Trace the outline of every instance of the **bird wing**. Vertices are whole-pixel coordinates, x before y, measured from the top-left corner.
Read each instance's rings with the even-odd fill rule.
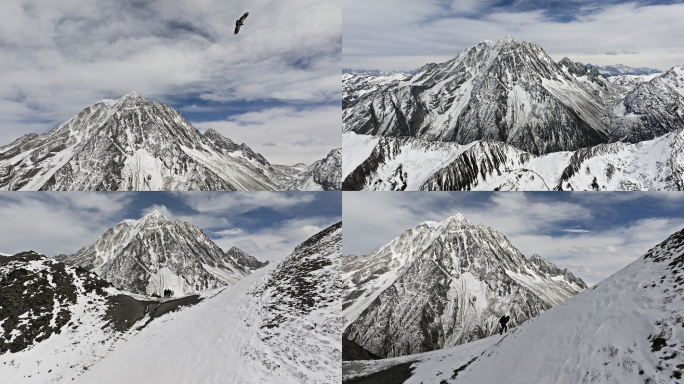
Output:
[[[249,12],[246,12],[239,20],[241,23],[246,19],[249,14]]]
[[[234,34],[237,34],[239,32],[241,24],[240,26],[239,22],[236,22],[236,28],[235,26]]]

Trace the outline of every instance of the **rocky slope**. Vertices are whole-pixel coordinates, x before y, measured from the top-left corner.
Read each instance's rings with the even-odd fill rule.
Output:
[[[680,130],[651,140],[634,144],[618,142],[586,148],[571,152],[559,152],[538,156],[525,152],[505,143],[493,141],[480,141],[465,145],[451,143],[433,142],[411,138],[377,137],[347,133],[343,135],[343,190],[510,190],[517,191],[578,190],[681,190],[684,186],[684,153],[681,148],[684,143],[684,131]]]
[[[366,256],[345,258],[342,267],[345,295],[342,312],[347,322],[343,336],[371,353],[384,358],[418,353],[470,342],[499,332],[498,320],[503,314],[512,317],[508,326],[515,326],[566,300],[586,288],[585,284],[566,270],[561,270],[536,255],[528,260],[500,233],[488,227],[474,225],[459,214],[440,222],[424,222]]]
[[[147,326],[152,320],[180,307],[195,304],[199,299],[191,297],[177,300],[133,297],[118,290],[92,272],[78,267],[74,268],[34,252],[23,252],[15,255],[0,258],[0,376],[5,383],[59,383],[70,382],[100,360],[138,328]]]
[[[202,134],[184,119],[179,112],[168,106],[155,102],[149,103],[135,91],[117,100],[105,100],[86,109],[65,123],[44,134],[25,135],[10,144],[0,148],[0,190],[274,190],[284,190],[298,174],[298,169],[284,166],[274,167],[262,156],[254,152],[244,144],[238,145],[211,129]]]
[[[176,296],[193,294],[232,284],[250,273],[250,269],[262,263],[236,249],[225,253],[203,233],[201,229],[179,220],[172,221],[166,218],[157,210],[138,220],[125,220],[107,231],[91,245],[71,255],[60,255],[55,258],[68,265],[77,266],[92,270],[121,290],[142,294],[163,296],[164,289],[171,289]]]
[[[504,336],[495,336],[469,344],[424,354],[375,362],[349,363],[344,365],[345,382],[364,383],[374,375],[381,378],[385,377],[399,369],[406,376],[404,384],[431,383],[476,383],[491,384],[504,382],[517,383],[684,383],[684,350],[682,346],[684,313],[682,278],[684,255],[684,230],[674,234],[631,264],[596,285],[520,326]]]
[[[615,140],[630,142],[638,142],[652,139],[670,132],[675,128],[684,128],[684,66],[678,66],[648,81],[640,83],[619,102],[610,112],[610,122]]]
[[[301,174],[296,181],[287,188],[288,191],[341,191],[342,152],[342,148],[332,150],[324,159],[317,161],[306,169],[306,171]]]

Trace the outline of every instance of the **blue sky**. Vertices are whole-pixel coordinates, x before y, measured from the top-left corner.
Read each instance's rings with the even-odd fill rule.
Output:
[[[109,192],[25,192],[25,193],[0,193],[0,253],[13,254],[21,251],[32,250],[51,256],[63,253],[70,254],[90,244],[108,229],[125,219],[137,219],[154,210],[158,210],[170,219],[179,219],[199,227],[225,251],[234,245],[261,260],[275,260],[289,253],[295,246],[321,230],[341,220],[341,192]]]
[[[340,134],[341,3],[337,0],[253,0],[133,1],[77,0],[46,2],[35,0],[6,0],[0,3],[0,147],[27,133],[44,133],[102,99],[116,99],[135,90],[149,101],[156,100],[176,108],[200,131],[213,128],[235,141],[246,144],[275,164],[310,163],[325,156],[331,149],[340,147]],[[233,34],[235,20],[247,11],[251,12],[238,35]]]
[[[404,231],[428,220],[440,221],[459,212],[475,224],[483,224],[503,233],[528,258],[536,253],[562,268],[566,267],[589,284],[594,284],[635,260],[649,249],[684,227],[684,194],[677,192],[607,192],[603,193],[581,192],[537,192],[524,193],[512,192],[406,192],[402,193],[384,192],[357,192],[344,194],[343,216],[345,227],[343,242],[343,254],[363,255],[387,243]]]
[[[459,52],[484,40],[496,40],[511,34],[516,40],[538,43],[556,62],[566,56],[575,61],[599,65],[622,64],[638,67],[644,66],[666,70],[676,65],[684,65],[684,49],[681,43],[684,33],[680,23],[684,16],[684,3],[680,1],[663,1],[643,0],[629,1],[551,0],[543,1],[521,0],[430,0],[419,2],[408,0],[379,0],[371,2],[360,0],[343,0],[343,68],[394,70],[406,71],[416,69],[429,62],[444,62],[456,56]]]

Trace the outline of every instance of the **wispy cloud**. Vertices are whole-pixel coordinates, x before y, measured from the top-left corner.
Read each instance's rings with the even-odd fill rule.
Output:
[[[291,107],[280,107],[234,115],[222,120],[202,122],[194,125],[202,131],[211,128],[239,143],[245,142],[252,150],[266,154],[270,163],[292,165],[298,163],[310,164],[324,157],[332,149],[341,147],[341,114],[339,106],[323,106],[303,109]],[[270,141],[263,144],[265,138]]]
[[[182,103],[191,99],[219,103],[275,101],[300,106],[319,105],[339,100],[340,85],[339,72],[342,48],[341,33],[341,2],[333,0],[294,0],[285,2],[273,0],[238,0],[227,2],[218,0],[178,1],[133,1],[77,0],[37,3],[32,0],[9,0],[0,3],[0,44],[3,52],[0,63],[0,145],[4,145],[26,133],[47,131],[103,98],[117,98],[134,90],[150,100],[157,100],[177,108],[209,113],[212,109],[189,101],[186,109]],[[240,33],[233,35],[234,20],[248,10],[250,15]],[[306,133],[316,135],[320,130]]]
[[[359,0],[348,0],[343,9],[344,57],[342,67],[390,70],[411,70],[431,62],[444,62],[454,57],[461,51],[485,39],[496,40],[509,34],[519,41],[533,42],[539,45],[557,61],[567,56],[572,60],[600,65],[616,64],[615,60],[634,67],[650,67],[665,70],[675,65],[684,64],[684,50],[677,48],[683,36],[679,25],[684,6],[681,2],[668,3],[645,1],[616,1],[594,2],[582,1],[552,2],[516,1],[511,2],[489,1],[450,1],[432,0],[419,3],[407,0],[382,0],[371,2]]]

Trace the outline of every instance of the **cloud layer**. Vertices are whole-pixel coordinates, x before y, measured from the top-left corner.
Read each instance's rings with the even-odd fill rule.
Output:
[[[665,70],[684,63],[684,50],[680,43],[684,35],[680,24],[684,14],[684,5],[679,1],[546,1],[542,2],[520,1],[477,1],[463,0],[451,1],[433,0],[421,2],[406,0],[382,0],[371,2],[359,0],[346,0],[343,9],[344,54],[342,67],[390,70],[412,70],[430,62],[444,62],[454,57],[461,51],[485,39],[496,40],[509,34],[518,40],[537,43],[557,61],[566,56],[573,60],[600,65],[622,64],[638,67],[646,66]]]

